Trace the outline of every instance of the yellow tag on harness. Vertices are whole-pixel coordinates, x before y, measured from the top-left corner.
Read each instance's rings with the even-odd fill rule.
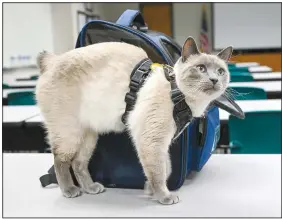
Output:
[[[151,70],[154,70],[159,67],[162,68],[163,66],[163,65],[158,63],[154,63],[150,66]]]
[[[173,67],[170,66],[165,64],[164,64],[155,63],[151,64],[150,68],[152,69],[150,70],[155,70],[157,68],[167,68],[171,70],[171,74],[173,71]]]

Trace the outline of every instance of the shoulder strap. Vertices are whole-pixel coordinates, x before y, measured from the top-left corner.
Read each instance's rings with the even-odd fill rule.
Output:
[[[145,23],[144,19],[140,11],[136,10],[127,9],[119,18],[116,22],[117,24],[130,27],[134,23],[138,23],[142,26],[146,26]]]
[[[45,187],[51,184],[58,184],[58,180],[57,182],[54,166],[54,165],[48,170],[48,174],[46,174],[40,177],[39,179],[41,183],[42,187]],[[72,168],[70,166],[70,171],[73,181],[75,185],[79,186],[77,179],[76,179]]]
[[[58,184],[55,173],[54,166],[53,166],[48,170],[48,174],[46,174],[40,177],[39,179],[41,183],[42,187],[45,187],[51,184]]]

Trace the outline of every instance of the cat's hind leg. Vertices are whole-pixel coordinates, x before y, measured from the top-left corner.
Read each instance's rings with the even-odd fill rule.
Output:
[[[82,141],[78,151],[77,152],[72,162],[72,167],[77,180],[81,187],[83,191],[89,194],[97,194],[102,192],[106,190],[105,189],[103,185],[97,182],[93,182],[89,172],[88,167],[89,161],[95,149],[97,142],[98,138],[98,134],[93,131],[89,129],[84,132],[84,133]]]
[[[78,145],[74,142],[78,139],[73,136],[68,138],[64,138],[56,136],[54,139],[49,140],[52,146],[52,151],[54,155],[54,166],[57,180],[60,188],[62,192],[65,197],[72,198],[80,195],[81,191],[79,187],[75,186],[71,175],[70,172],[71,163],[77,151]],[[50,132],[49,135],[50,137]]]

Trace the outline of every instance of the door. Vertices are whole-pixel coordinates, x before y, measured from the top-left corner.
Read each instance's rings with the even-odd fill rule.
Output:
[[[140,10],[144,17],[145,21],[147,24],[150,30],[161,32],[171,37],[173,37],[173,12],[172,3],[140,3]]]

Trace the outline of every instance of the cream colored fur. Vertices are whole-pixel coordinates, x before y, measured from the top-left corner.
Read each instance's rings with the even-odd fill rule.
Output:
[[[81,193],[80,189],[74,186],[68,169],[71,165],[83,191],[87,193],[96,194],[104,191],[103,185],[92,181],[87,168],[89,160],[92,154],[99,136],[104,133],[124,131],[126,127],[121,121],[121,117],[125,111],[124,96],[129,90],[130,74],[137,63],[148,55],[140,48],[124,43],[113,42],[96,44],[73,50],[61,55],[53,55],[46,52],[40,55],[38,59],[42,74],[39,79],[36,91],[36,99],[45,120],[45,124],[48,134],[48,139],[54,155],[54,164],[58,182],[65,197],[75,197]],[[137,101],[127,120],[127,128],[131,135],[136,148],[147,179],[146,187],[156,195],[158,201],[163,204],[173,204],[179,201],[178,196],[169,192],[166,185],[166,181],[171,171],[168,149],[176,129],[172,114],[173,110],[173,104],[170,98],[170,84],[164,76],[163,70],[159,68],[152,72],[138,93]],[[187,73],[196,67],[200,55],[183,54],[183,61],[179,60],[175,66],[175,71],[177,84],[186,97],[186,101],[191,108],[194,116],[201,116],[210,102],[223,93],[229,80],[229,74],[225,63],[216,56],[208,56],[228,72],[228,77],[223,79],[217,91],[207,95],[192,85],[187,84],[187,78],[191,73]],[[206,79],[198,85],[210,84]]]

